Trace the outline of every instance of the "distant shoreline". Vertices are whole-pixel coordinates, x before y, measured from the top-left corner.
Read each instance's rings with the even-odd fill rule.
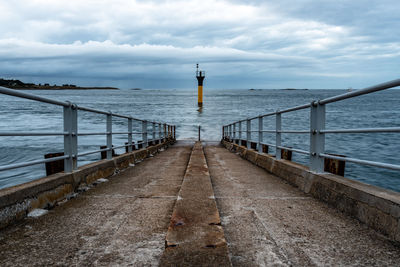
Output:
[[[19,80],[13,80],[1,79],[0,77],[0,86],[1,86],[12,89],[19,90],[119,90],[119,88],[111,87],[107,86],[105,87],[95,87],[91,86],[89,87],[84,86],[79,86],[72,84],[68,84],[56,85],[58,84],[50,85],[49,83],[41,84],[29,83],[25,83]]]
[[[119,88],[111,87],[36,87],[34,88],[12,88],[10,89],[21,90],[120,90]]]

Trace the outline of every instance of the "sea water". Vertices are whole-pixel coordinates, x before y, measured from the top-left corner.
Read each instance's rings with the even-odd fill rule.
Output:
[[[32,94],[63,101],[70,101],[79,105],[153,121],[159,121],[177,125],[177,139],[197,139],[199,124],[201,128],[201,140],[221,140],[222,126],[237,120],[264,114],[340,94],[346,90],[245,90],[205,90],[203,109],[197,108],[197,90],[99,90],[23,91]],[[329,104],[326,108],[326,129],[338,129],[380,127],[400,127],[400,90],[387,90]],[[63,132],[63,111],[62,107],[0,94],[0,131]],[[343,155],[349,157],[395,164],[400,164],[400,133],[364,133],[360,134],[326,134],[326,152]],[[32,136],[30,137],[0,137],[0,165],[10,164],[41,159],[45,153],[63,152],[63,136]],[[400,192],[400,172],[350,163],[346,163],[346,177]],[[44,164],[0,172],[0,188],[12,186],[45,176]],[[106,132],[105,115],[78,111],[78,132]],[[309,109],[282,114],[282,130],[309,130]],[[82,152],[96,150],[107,142],[105,136],[78,136],[78,151]],[[309,134],[282,134],[282,145],[305,150],[309,149]],[[113,131],[127,132],[127,119],[113,118]],[[79,158],[78,164],[83,165],[100,159],[100,153]],[[275,116],[264,118],[263,130],[275,130]],[[120,146],[127,142],[127,135],[114,135],[113,140],[114,146]],[[293,160],[306,165],[309,161],[308,157],[294,152]],[[263,137],[266,143],[275,143],[275,135],[266,133]],[[134,122],[134,131],[141,132],[141,126],[139,122]],[[258,120],[253,120],[251,130],[257,130]],[[258,140],[257,133],[253,133],[252,140]],[[134,135],[134,140],[141,140],[141,135]],[[116,153],[123,153],[125,149],[118,149]],[[274,150],[270,148],[270,153],[275,154]]]

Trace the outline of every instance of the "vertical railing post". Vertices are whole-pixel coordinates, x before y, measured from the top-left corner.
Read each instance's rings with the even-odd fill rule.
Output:
[[[148,146],[148,142],[147,137],[148,139],[147,130],[148,132],[147,127],[147,121],[145,120],[143,121],[142,122],[142,136],[143,148],[146,148]]]
[[[250,144],[251,138],[251,121],[252,120],[248,119],[246,121],[247,126],[246,124],[246,129],[247,133],[246,138],[247,149],[250,149],[251,147],[251,142]]]
[[[198,141],[201,141],[201,127],[202,126],[198,125]]]
[[[258,118],[258,149],[259,153],[260,153],[264,152],[262,150],[263,134],[263,117],[260,115]]]
[[[174,137],[173,135],[175,141],[176,139],[176,125],[174,125]]]
[[[110,111],[110,113],[105,116],[107,116],[106,123],[107,141],[106,139],[107,145],[107,149],[106,156],[107,154],[107,159],[112,159],[112,114]]]
[[[164,123],[163,128],[163,138],[166,139],[167,137],[167,124]]]
[[[239,121],[239,130],[238,128],[239,132],[239,146],[243,145],[242,144],[242,123],[243,122]]]
[[[281,148],[279,148],[281,145],[281,123],[282,125],[281,112],[280,114],[278,109],[276,112],[276,159],[279,160],[281,159]]]
[[[232,141],[233,136],[232,131],[232,124],[229,124],[229,139],[231,143]]]
[[[232,142],[235,143],[236,143],[235,139],[236,141],[236,123],[234,123],[232,124],[233,128],[233,138]]]
[[[320,133],[320,130],[325,130],[325,105],[322,105],[315,101],[311,103],[310,124],[310,170],[314,172],[321,173],[324,171],[324,158],[319,156],[320,153],[324,153],[325,149],[325,137],[324,133]]]
[[[71,149],[73,157],[72,160],[72,169],[75,170],[77,169],[78,141],[78,110],[76,105],[74,103],[71,107],[71,111],[72,117],[71,115],[72,123],[72,147]]]
[[[161,123],[158,123],[158,137],[160,145],[162,142],[162,136],[161,127]]]
[[[156,129],[155,122],[152,122],[152,141],[153,145],[155,145],[156,137]]]
[[[132,118],[128,118],[128,152],[132,152]]]
[[[73,168],[72,167],[72,144],[71,146],[72,140],[72,127],[71,118],[72,114],[71,109],[72,111],[71,105],[67,107],[64,106],[63,111],[64,132],[66,132],[69,134],[65,135],[64,136],[64,155],[68,155],[69,157],[65,159],[64,160],[64,168],[65,172],[71,172]]]
[[[66,159],[64,159],[64,172],[71,172],[77,168],[77,129],[77,111],[76,106],[71,103],[68,107],[64,107],[63,114],[64,132],[68,132],[68,134],[64,136],[64,155],[70,156]]]

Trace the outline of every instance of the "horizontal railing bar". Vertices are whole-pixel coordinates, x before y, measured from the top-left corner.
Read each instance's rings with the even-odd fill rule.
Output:
[[[281,130],[277,132],[280,133],[285,133],[302,134],[308,134],[311,132],[308,130]],[[261,132],[266,133],[275,133],[278,131],[274,130],[262,130]],[[247,132],[248,131],[233,131],[233,133]],[[251,131],[248,132],[260,132],[261,131],[255,130],[253,130]]]
[[[10,89],[3,87],[0,86],[0,93],[8,95],[37,101],[61,106],[68,107],[72,104],[68,102],[64,102],[51,99],[30,94],[13,89]]]
[[[116,149],[128,147],[130,145],[126,144],[128,145],[122,145],[113,147],[113,149]],[[134,144],[131,145],[134,146]]]
[[[309,151],[302,150],[298,149],[290,148],[282,146],[278,146],[279,149],[283,149],[288,150],[299,153],[308,155],[310,154]],[[274,144],[265,143],[261,143],[262,145],[266,145],[272,147],[276,147],[276,145]],[[238,139],[239,142],[245,139]],[[253,142],[253,143],[255,142],[251,141],[249,142]]]
[[[70,133],[68,132],[2,132],[1,134],[0,132],[0,136],[54,136],[67,135]]]
[[[108,115],[110,114],[115,117],[118,117],[127,119],[131,119],[137,121],[145,121],[140,119],[139,119],[124,115],[117,114],[110,112],[108,112],[91,108],[79,106],[77,106],[77,109],[80,110],[90,112],[101,114]]]
[[[364,165],[375,166],[373,167],[378,167],[395,170],[400,170],[400,165],[391,164],[385,163],[376,162],[372,161],[357,159],[353,158],[336,156],[322,153],[320,153],[319,156],[321,157],[333,159],[340,160],[348,162],[356,163]]]
[[[44,163],[51,162],[65,159],[70,157],[68,155],[64,155],[64,156],[55,157],[46,159],[38,160],[14,164],[12,164],[0,166],[0,171],[8,170],[13,169],[30,166],[39,164]]]
[[[78,156],[79,157],[88,155],[97,153],[110,150],[112,149],[105,148],[104,149],[96,150],[87,152],[79,153]],[[113,147],[111,148],[114,149],[123,148],[129,146],[129,144],[125,145],[124,145]],[[138,142],[138,144],[142,144],[144,142]],[[133,144],[132,142],[132,146],[135,146],[134,142]],[[155,141],[150,139],[149,139],[149,141]],[[157,140],[159,139],[154,139]]]
[[[97,135],[107,135],[107,132],[83,132],[85,133],[80,132],[79,131],[78,136],[82,136]]]
[[[123,118],[127,119],[131,119],[137,121],[141,121],[141,120],[134,118],[133,118],[129,116],[117,114],[115,114],[113,112],[112,116]]]
[[[58,136],[67,135],[70,133],[68,132],[0,132],[0,136]],[[76,135],[80,136],[91,135],[105,135],[110,133],[104,132],[80,132]],[[112,132],[112,134],[128,134],[131,132]],[[132,134],[142,134],[142,132],[132,132]],[[150,133],[160,133],[157,131],[153,132],[147,132]],[[253,132],[258,132],[256,131],[255,131]],[[75,134],[74,132],[73,135]]]
[[[280,130],[276,132],[280,133],[284,133],[299,134],[309,134],[310,132],[310,130]]]
[[[266,117],[276,115],[277,112],[272,112],[270,113],[264,114],[249,118],[247,119],[252,120],[257,119],[261,117],[263,118]],[[247,120],[242,120],[245,121]]]
[[[279,149],[282,149],[287,150],[303,154],[310,155],[310,152],[308,151],[303,150],[299,149],[292,148],[281,146],[276,147]]]
[[[236,121],[230,124],[224,125],[224,127],[232,125],[235,123],[244,122],[248,120],[252,120],[257,119],[260,117],[264,117],[271,116],[278,114],[286,113],[288,112],[300,110],[308,108],[311,106],[311,102],[310,104],[306,104],[282,110],[278,110],[275,112],[268,113],[266,114],[260,115],[253,117]]]
[[[350,98],[357,96],[364,95],[370,93],[387,89],[395,87],[400,86],[400,79],[398,79],[383,83],[362,89],[347,93],[331,97],[318,101],[320,105],[321,104],[326,104]]]
[[[278,146],[279,149],[283,149],[288,150],[299,153],[308,155],[310,154],[309,151],[301,150],[300,149],[290,148],[282,146]],[[276,147],[276,145],[274,144],[265,143],[261,143],[262,145],[266,145],[272,147]],[[239,141],[243,140],[245,139],[238,139]],[[249,142],[253,142],[253,143],[255,142],[251,141]]]
[[[341,129],[323,130],[318,131],[321,133],[376,133],[395,132],[400,132],[400,127],[389,127],[385,128],[367,128],[349,129]]]
[[[108,115],[111,113],[109,112],[103,111],[90,108],[79,106],[77,106],[77,108],[78,110],[87,111],[89,112],[101,114]]]
[[[295,111],[305,109],[310,107],[311,106],[311,102],[310,104],[305,104],[298,106],[297,106],[290,108],[282,110],[279,110],[275,113],[281,113],[279,114]]]
[[[260,116],[254,116],[256,117],[251,117],[246,119],[246,120],[250,120],[250,121],[258,118]]]
[[[276,115],[276,112],[272,112],[270,113],[264,114],[257,117],[258,118],[259,117],[263,117],[264,118],[265,117],[272,116]]]
[[[260,143],[263,145],[271,146],[272,147],[276,147],[276,145],[274,144],[264,143]]]
[[[105,148],[103,149],[102,149],[91,151],[80,153],[79,152],[77,156],[80,157],[88,155],[97,153],[110,150],[112,149]]]

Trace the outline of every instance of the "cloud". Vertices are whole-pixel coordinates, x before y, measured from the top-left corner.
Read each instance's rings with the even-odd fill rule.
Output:
[[[4,14],[0,19],[0,74],[11,77],[23,77],[31,80],[56,81],[62,79],[76,81],[86,84],[93,83],[106,83],[126,87],[145,85],[151,87],[192,87],[194,63],[199,62],[207,71],[208,86],[219,87],[306,87],[310,85],[320,87],[329,82],[337,87],[360,86],[360,76],[368,76],[362,83],[373,83],[396,77],[394,67],[398,67],[400,52],[398,37],[393,32],[395,26],[400,26],[396,15],[399,10],[394,1],[374,1],[367,5],[360,1],[316,1],[308,0],[297,2],[283,0],[278,2],[197,0],[189,1],[91,1],[65,0],[53,1],[38,0],[0,1],[0,8]],[[352,79],[358,84],[351,84]]]

